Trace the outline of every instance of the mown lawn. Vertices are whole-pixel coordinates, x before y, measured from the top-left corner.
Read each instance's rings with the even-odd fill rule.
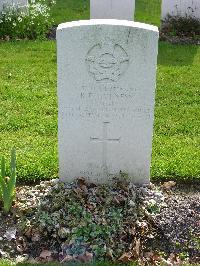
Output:
[[[152,167],[151,173],[153,178],[161,178],[168,177],[178,179],[185,179],[200,178],[200,91],[200,78],[199,74],[200,64],[200,47],[189,45],[182,46],[180,45],[173,45],[165,43],[160,43],[158,61],[157,86],[154,133]]]
[[[57,149],[57,108],[56,85],[56,46],[54,41],[46,41],[38,42],[30,42],[0,43],[0,93],[1,97],[0,116],[0,154],[8,155],[12,147],[15,146],[17,150],[17,160],[18,178],[22,180],[33,180],[57,177],[58,168]],[[200,99],[199,95],[200,85],[199,71],[200,67],[200,47],[191,45],[185,46],[173,45],[161,42],[159,46],[157,85],[153,150],[152,165],[152,179],[159,178],[198,179],[200,175]]]
[[[0,43],[0,93],[1,97],[0,116],[0,154],[7,154],[11,147],[15,146],[17,150],[17,160],[18,178],[23,179],[39,179],[48,178],[57,176],[57,110],[56,87],[56,59],[55,42],[41,42],[30,42]]]
[[[56,0],[57,4],[53,7],[52,11],[52,15],[54,18],[55,24],[58,25],[59,23],[76,20],[85,19],[89,19],[90,15],[89,6],[90,0]],[[136,0],[135,9],[135,21],[137,21],[151,24],[158,25],[160,24],[160,16],[161,4],[161,0]]]
[[[56,4],[53,8],[52,11],[52,15],[54,19],[56,25],[57,25],[64,22],[76,20],[85,19],[89,19],[90,15],[89,8],[89,0],[56,0]]]
[[[0,110],[0,155],[6,155],[8,162],[10,149],[15,146],[17,150],[17,158],[18,180],[32,180],[47,179],[57,177],[58,173],[57,142],[57,107],[56,84],[56,45],[54,41],[22,41],[18,42],[0,42],[0,97],[1,101]],[[200,78],[199,74],[200,64],[200,47],[193,45],[173,45],[161,42],[159,47],[156,104],[151,175],[153,179],[162,179],[166,178],[187,179],[200,179],[200,90]],[[58,0],[52,12],[57,24],[66,21],[89,18],[89,0]],[[159,25],[160,17],[160,0],[136,0],[136,20]]]

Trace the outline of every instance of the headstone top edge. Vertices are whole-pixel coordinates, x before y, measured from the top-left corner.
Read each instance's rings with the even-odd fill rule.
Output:
[[[137,22],[129,21],[125,20],[109,19],[93,19],[89,20],[83,20],[68,22],[59,24],[57,28],[57,31],[61,31],[64,29],[76,27],[89,26],[105,25],[118,26],[123,26],[141,29],[150,31],[158,33],[159,31],[157,26],[155,26],[148,24]]]

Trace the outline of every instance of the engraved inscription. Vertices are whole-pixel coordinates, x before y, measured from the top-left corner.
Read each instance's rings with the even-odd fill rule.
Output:
[[[109,126],[110,122],[103,122],[103,137],[101,138],[94,137],[90,137],[90,140],[95,142],[99,142],[102,143],[102,165],[103,171],[105,176],[108,176],[109,172],[108,174],[107,157],[107,144],[111,142],[115,142],[119,143],[120,142],[120,138],[108,138],[108,132],[107,134],[108,128],[108,124]]]
[[[63,110],[61,114],[62,119],[68,119],[68,118],[92,120],[99,119],[103,120],[122,119],[130,119],[128,120],[137,119],[145,119],[146,121],[151,119],[153,112],[152,113],[153,107],[146,100],[145,104],[145,97],[138,88],[134,88],[130,86],[119,86],[114,84],[108,83],[98,83],[94,85],[92,84],[82,85],[80,89],[77,88],[78,93],[76,99],[76,105],[71,104],[74,102],[74,98],[69,96],[69,102],[67,106],[63,107]],[[141,104],[140,100],[143,96],[144,99]]]
[[[74,107],[71,106],[63,108],[63,112],[61,114],[61,118],[63,119],[67,119],[72,118],[76,119],[80,118],[85,119],[91,119],[96,120],[97,118],[102,119],[124,119],[122,118],[131,119],[143,119],[148,120],[150,119],[152,115],[152,111],[150,107],[146,107],[146,108],[142,107],[134,108],[135,109],[128,107],[99,107],[88,107],[80,106]]]
[[[105,42],[98,44],[94,45],[89,51],[87,54],[86,59],[86,63],[88,67],[88,71],[91,73],[96,81],[117,81],[120,77],[126,70],[129,64],[129,58],[126,52],[122,46],[118,44],[116,44],[110,41]]]

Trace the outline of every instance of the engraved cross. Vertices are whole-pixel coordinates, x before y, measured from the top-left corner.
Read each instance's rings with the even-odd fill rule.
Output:
[[[102,164],[104,173],[107,177],[108,174],[107,159],[107,144],[113,142],[120,142],[120,138],[108,138],[108,125],[111,123],[109,122],[103,122],[103,136],[102,138],[90,137],[90,140],[95,142],[99,142],[102,143]]]

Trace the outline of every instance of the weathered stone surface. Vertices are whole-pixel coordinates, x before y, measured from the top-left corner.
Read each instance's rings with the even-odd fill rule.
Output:
[[[173,16],[183,16],[181,17],[188,16],[192,16],[198,18],[200,18],[200,0],[162,0],[162,19],[167,18],[165,17],[169,14]]]
[[[135,0],[90,0],[90,15],[91,19],[116,19],[133,20],[134,16],[135,6]]]
[[[155,86],[158,31],[157,27],[139,23],[117,20],[91,20],[67,23],[59,25],[57,32],[58,72],[58,94],[59,116],[58,120],[59,128],[58,136],[59,142],[59,175],[62,180],[70,181],[77,177],[83,176],[97,182],[105,182],[122,172],[127,174],[136,183],[149,183],[154,111],[154,94]]]

